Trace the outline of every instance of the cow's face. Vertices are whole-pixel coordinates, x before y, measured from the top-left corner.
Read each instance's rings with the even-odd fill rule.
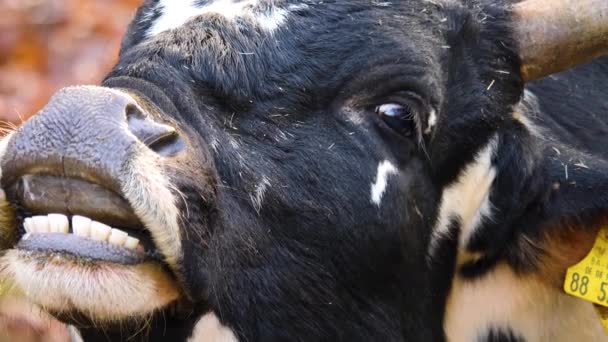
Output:
[[[430,26],[446,18],[438,7],[429,3],[394,5],[353,1],[327,4],[242,1],[221,6],[187,1],[150,1],[141,8],[125,39],[119,62],[101,87],[65,88],[37,115],[4,141],[3,185],[17,221],[6,230],[11,248],[3,258],[6,273],[37,303],[65,319],[121,326],[128,320],[143,321],[174,303],[193,307],[195,318],[211,312],[238,334],[265,339],[281,336],[362,336],[394,338],[400,334],[400,306],[405,303],[407,317],[417,328],[432,310],[426,277],[426,254],[440,183],[434,180],[431,159],[433,136],[441,130],[450,79],[450,51],[445,33],[448,25]],[[407,260],[401,260],[400,230],[404,232]],[[402,294],[402,278],[412,290]],[[478,92],[488,86],[481,83],[473,85]],[[463,111],[474,103],[462,103]]]
[[[466,7],[450,2],[417,1],[397,2],[353,1],[160,1],[148,1],[139,11],[125,39],[118,64],[100,87],[70,87],[56,94],[40,113],[2,141],[2,186],[7,194],[4,208],[3,245],[9,249],[2,258],[3,272],[35,302],[66,319],[126,327],[128,322],[144,322],[156,312],[171,320],[174,305],[189,308],[185,313],[201,321],[203,333],[264,340],[289,339],[396,339],[403,332],[409,340],[428,340],[440,331],[444,298],[449,286],[453,262],[432,277],[427,270],[448,248],[459,216],[474,220],[496,175],[492,166],[500,132],[516,133],[522,119],[512,115],[522,91],[518,60],[507,25],[509,17],[502,9]],[[467,204],[459,203],[459,194],[466,194]]]

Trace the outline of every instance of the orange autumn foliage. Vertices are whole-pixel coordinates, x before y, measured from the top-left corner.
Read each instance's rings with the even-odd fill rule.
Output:
[[[64,86],[76,84],[97,84],[116,60],[121,37],[141,0],[0,0],[0,119],[18,124],[40,109],[54,92]]]

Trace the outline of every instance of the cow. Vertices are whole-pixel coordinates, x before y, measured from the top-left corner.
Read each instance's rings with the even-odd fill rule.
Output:
[[[608,59],[604,58],[558,73],[606,53],[606,1],[411,0],[407,1],[340,0],[146,0],[137,12],[123,40],[119,60],[99,86],[78,86],[61,89],[38,114],[0,141],[2,197],[0,203],[0,273],[34,303],[80,330],[83,340],[242,341],[607,341],[592,305],[561,291],[565,270],[588,253],[608,211]]]

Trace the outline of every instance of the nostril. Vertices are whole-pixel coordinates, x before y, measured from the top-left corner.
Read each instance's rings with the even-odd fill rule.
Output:
[[[171,156],[176,154],[180,152],[185,147],[185,143],[179,136],[176,131],[174,131],[165,135],[156,137],[157,138],[150,142],[146,142],[149,148],[153,150],[159,154],[165,156]]]
[[[137,107],[129,105],[126,109],[128,126],[130,131],[142,142],[154,151],[163,156],[171,156],[176,154],[185,148],[185,142],[180,137],[177,131],[172,127],[152,121],[143,115]]]
[[[143,112],[141,111],[139,107],[132,103],[130,103],[126,105],[125,110],[125,114],[127,118],[133,117],[134,116],[138,116],[143,118],[144,116]]]

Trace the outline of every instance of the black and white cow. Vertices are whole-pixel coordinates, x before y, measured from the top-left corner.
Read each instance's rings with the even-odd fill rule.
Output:
[[[304,341],[444,341],[598,341],[607,339],[590,305],[560,292],[564,271],[588,252],[608,207],[608,63],[606,59],[525,86],[525,82],[592,58],[605,50],[605,33],[589,13],[606,19],[608,7],[603,0],[505,3],[494,0],[324,1],[310,0],[147,0],[138,11],[123,42],[119,61],[100,87],[71,87],[58,92],[41,112],[0,142],[2,179],[0,273],[35,303],[79,328],[85,340]],[[580,26],[551,25],[553,17]]]

